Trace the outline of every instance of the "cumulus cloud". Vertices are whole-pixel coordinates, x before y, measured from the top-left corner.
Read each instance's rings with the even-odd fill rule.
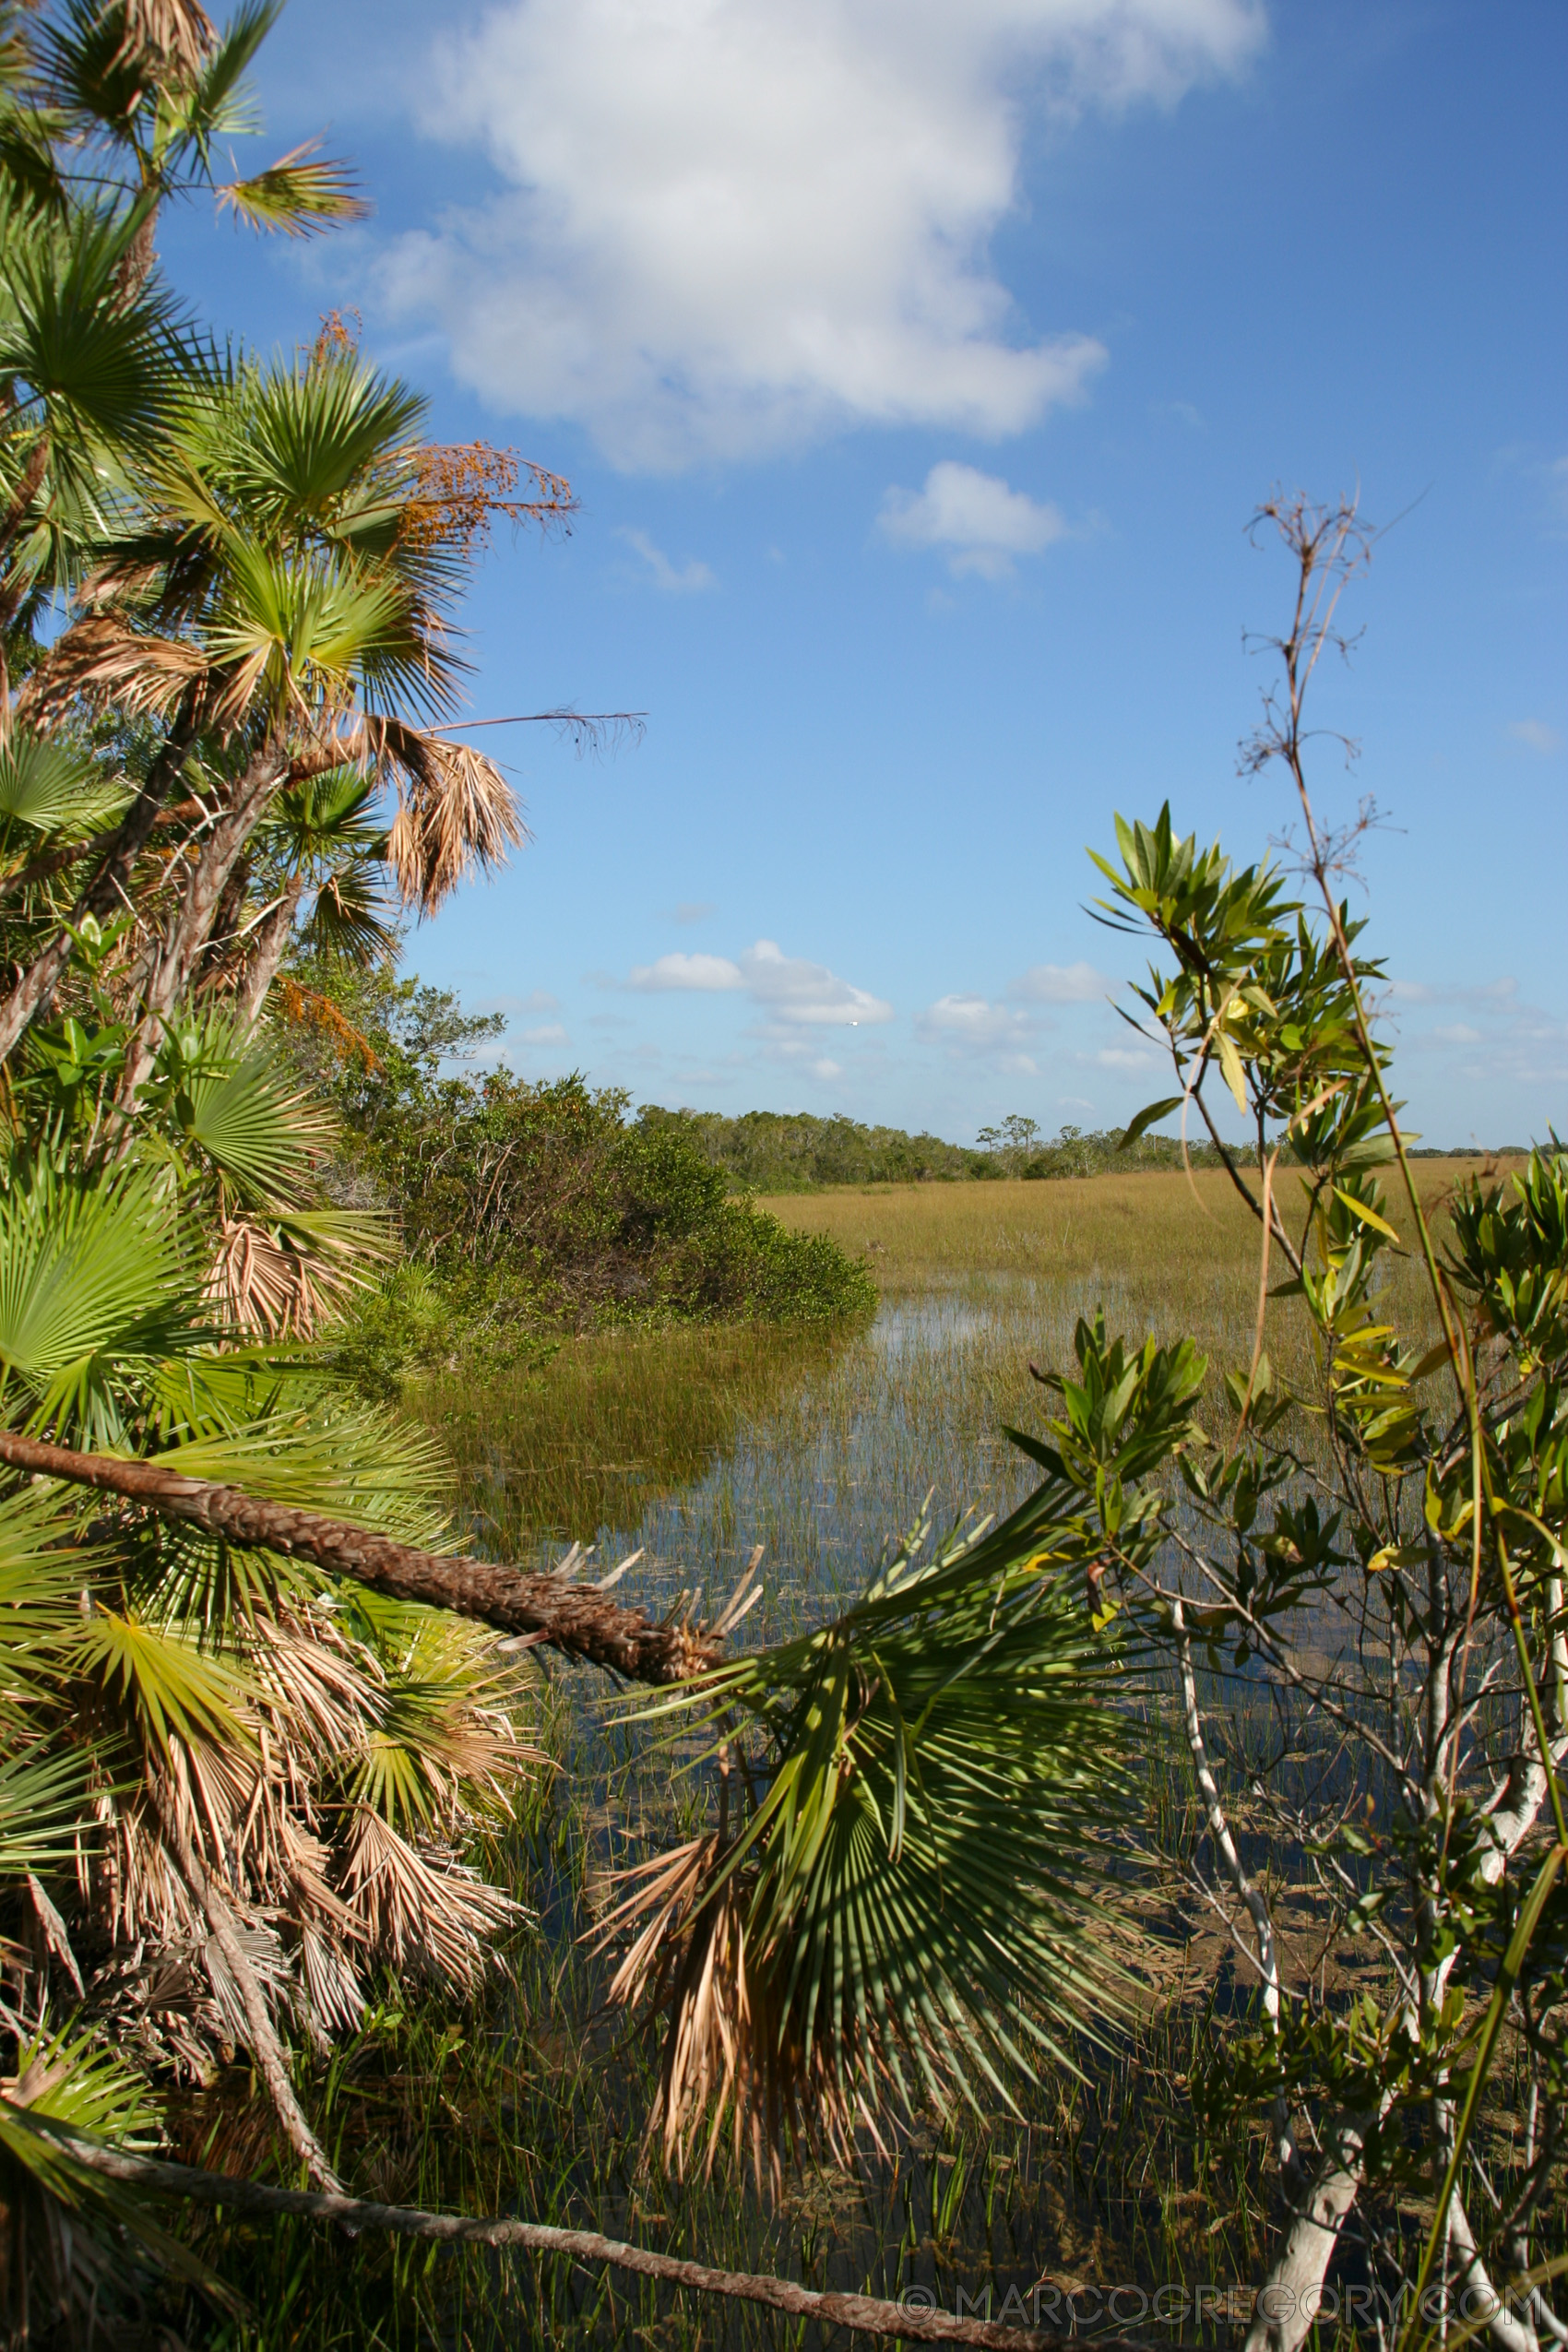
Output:
[[[1049,963],[1037,964],[1007,984],[1002,1000],[993,1001],[976,992],[953,992],[938,999],[915,1016],[914,1030],[923,1039],[944,1046],[951,1060],[987,1059],[1018,1074],[1034,1075],[1039,1038],[1056,1026],[1048,1007],[1086,1004],[1103,997],[1111,984],[1093,966],[1082,961],[1065,967]]]
[[[1560,1014],[1522,1001],[1515,978],[1506,976],[1486,983],[1438,984],[1396,980],[1388,992],[1396,1009],[1408,1009],[1416,1016],[1405,1025],[1401,1053],[1446,1067],[1452,1077],[1469,1083],[1506,1083],[1559,1088],[1568,1078],[1568,1024]],[[1419,1016],[1425,1008],[1443,1009],[1468,1016],[1420,1027]]]
[[[396,312],[442,326],[457,375],[499,409],[582,422],[618,465],[659,469],[771,450],[855,422],[944,425],[992,437],[1032,427],[1054,404],[1079,398],[1104,350],[1082,332],[1032,339],[988,263],[987,239],[1016,205],[1028,99],[1060,118],[1087,107],[1174,102],[1194,81],[1240,70],[1265,37],[1260,0],[503,0],[472,29],[444,31],[422,82],[422,127],[488,156],[503,184],[492,199],[398,241],[385,259],[381,290]]]
[[[564,1027],[557,1021],[529,1028],[522,1032],[522,1042],[535,1048],[563,1045],[568,1042],[568,1034]]]
[[[702,922],[718,911],[714,902],[681,901],[669,913],[669,919],[680,926],[688,926]]]
[[[920,493],[895,487],[887,491],[878,519],[882,534],[896,546],[950,550],[949,568],[956,577],[971,573],[994,579],[1013,572],[1015,556],[1039,553],[1066,532],[1067,525],[1055,505],[1038,503],[1003,480],[955,460],[944,460],[932,467]]]
[[[977,994],[955,992],[944,996],[917,1015],[914,1025],[917,1035],[977,1052],[1021,1051],[1033,1042],[1038,1024],[1026,1015]]]
[[[1106,995],[1112,984],[1088,962],[1079,961],[1064,968],[1049,963],[1037,964],[1007,985],[1007,995],[1016,1002],[1059,1004],[1094,1001]]]
[[[675,991],[738,991],[745,985],[740,968],[729,958],[704,953],[670,952],[659,957],[652,965],[634,968],[629,976],[629,985],[635,989],[652,992]]]
[[[641,529],[623,529],[619,534],[643,560],[649,568],[655,585],[665,593],[695,593],[716,586],[715,575],[706,564],[695,559],[678,568]]]
[[[1512,723],[1507,731],[1512,739],[1538,753],[1550,754],[1562,749],[1562,738],[1557,730],[1540,720],[1530,719]]]
[[[1517,997],[1518,980],[1509,975],[1486,982],[1439,985],[1412,980],[1395,980],[1387,992],[1396,1004],[1421,1005],[1449,1004],[1486,1006],[1505,1006]]]
[[[746,992],[772,1023],[790,1028],[827,1026],[843,1028],[880,1024],[892,1018],[893,1006],[833,973],[827,967],[802,958],[786,956],[777,942],[762,939],[735,959],[708,954],[672,952],[630,972],[629,986],[643,991]]]

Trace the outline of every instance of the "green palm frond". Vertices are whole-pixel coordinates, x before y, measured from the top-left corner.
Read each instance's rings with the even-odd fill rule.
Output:
[[[217,1175],[233,1205],[276,1214],[308,1213],[316,1191],[308,1172],[314,1160],[331,1147],[336,1130],[329,1111],[303,1096],[270,1043],[249,1037],[220,1011],[205,1009],[170,1025],[144,1099],[149,1109],[169,1111],[190,1162]]]
[[[104,1556],[101,1547],[83,1541],[82,1496],[49,1487],[30,1485],[0,1497],[0,1714],[10,1735],[19,1718],[27,1740],[26,1709],[36,1701],[51,1702],[57,1694],[61,1678],[60,1645],[79,1625],[78,1603],[83,1584],[99,1571]],[[0,1796],[0,1820],[6,1817],[6,1800]]]
[[[378,861],[359,860],[330,873],[318,887],[311,912],[299,932],[300,945],[305,950],[362,968],[395,960],[399,933],[390,903],[378,884],[382,866]],[[380,837],[385,853],[386,836]]]
[[[1070,2065],[1072,2039],[1121,2006],[1123,1963],[1102,1899],[1116,1865],[1111,1839],[1127,1793],[1124,1659],[1092,1626],[1069,1565],[1077,1539],[1054,1540],[1054,1494],[1043,1492],[987,1538],[957,1540],[922,1560],[923,1529],[853,1609],[817,1633],[736,1662],[653,1709],[683,1740],[703,1730],[723,1790],[719,1830],[639,1871],[608,1931],[636,1934],[616,1980],[617,1998],[669,2017],[658,2124],[678,2162],[706,2108],[713,2110],[709,2158],[727,2108],[739,2143],[826,2139],[842,2149],[894,2093],[900,2106],[1008,2095],[1008,2080],[1049,2054]]]
[[[469,1625],[418,1606],[398,1602],[362,1586],[340,1597],[340,1622],[374,1660],[381,1677],[376,1722],[347,1774],[349,1795],[409,1836],[427,1835],[505,1816],[520,1771],[543,1764],[542,1753],[521,1736],[518,1718],[530,1701],[536,1680],[526,1665],[499,1655],[493,1639]]]
[[[49,837],[64,833],[74,840],[97,833],[118,818],[129,800],[129,789],[121,778],[106,775],[101,763],[70,744],[28,733],[18,728],[0,748],[0,840],[11,842],[15,828],[24,828],[23,840],[30,835]]]
[[[15,1881],[33,1873],[47,1874],[65,1868],[76,1859],[86,1800],[86,1778],[82,1758],[73,1752],[37,1752],[25,1749],[11,1749],[0,1761],[0,1877]]]
[[[70,2144],[75,2137],[143,2152],[156,2146],[160,2121],[142,2078],[89,2035],[40,2035],[18,2049],[17,2076],[0,2086],[0,2192],[15,2256],[0,2279],[0,2308],[13,2340],[21,2340],[40,2308],[60,2315],[72,2343],[107,2342],[122,2290],[134,2287],[134,2270],[167,2271],[196,2287],[220,2308],[234,2310],[235,2299],[203,2263],[157,2225],[144,2199],[77,2158]]]
[[[210,1652],[203,1652],[184,1626],[152,1623],[134,1611],[94,1607],[69,1645],[66,1655],[73,1672],[109,1705],[145,1755],[168,1763],[177,1742],[187,1749],[210,1743],[227,1749],[249,1749],[254,1738],[244,1716],[255,1692],[231,1663]]]
[[[58,1174],[47,1160],[12,1165],[0,1202],[0,1406],[30,1410],[33,1422],[73,1430],[88,1445],[119,1445],[143,1375],[154,1361],[198,1348],[208,1337],[195,1313],[196,1299],[184,1260],[166,1189],[154,1173],[136,1165],[112,1175]]]
[[[142,220],[138,208],[119,217],[81,207],[62,217],[8,191],[0,193],[0,375],[12,381],[16,397],[0,436],[0,478],[7,500],[17,497],[45,435],[46,461],[33,511],[52,512],[56,524],[106,535],[127,455],[151,452],[172,426],[181,377],[196,365],[170,296],[153,280],[127,301],[122,269]]]
[[[190,458],[224,513],[267,546],[308,531],[337,539],[346,512],[357,513],[368,493],[408,469],[405,452],[424,423],[428,407],[422,395],[371,368],[352,351],[331,352],[305,366],[238,370],[220,394],[194,414],[187,444]]]
[[[353,172],[343,161],[321,155],[319,138],[300,145],[260,173],[219,186],[219,202],[253,228],[300,237],[311,235],[329,224],[367,218],[371,208],[357,193]]]

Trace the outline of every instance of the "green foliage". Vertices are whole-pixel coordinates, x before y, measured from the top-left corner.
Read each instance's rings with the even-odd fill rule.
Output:
[[[914,1529],[858,1602],[820,1630],[743,1658],[669,1698],[652,1714],[682,1749],[705,1733],[722,1786],[718,1828],[678,1855],[646,1865],[607,1933],[647,1926],[616,1979],[619,1998],[642,2004],[664,2042],[659,2113],[668,2154],[678,2156],[707,2123],[709,2159],[729,2107],[737,2144],[825,2141],[847,2157],[860,2125],[893,2097],[909,2113],[990,2095],[1009,2102],[1009,2084],[1050,2060],[1071,2066],[1074,2037],[1119,2013],[1129,1943],[1101,1909],[1110,1857],[1102,1831],[1127,1792],[1127,1661],[1089,1625],[1064,1557],[1050,1494],[1042,1491],[991,1533],[962,1530],[932,1550],[927,1525]]]
[[[348,1140],[338,1187],[371,1189],[397,1218],[406,1260],[346,1329],[341,1360],[362,1382],[394,1379],[396,1366],[476,1359],[498,1368],[536,1356],[552,1334],[672,1320],[831,1320],[866,1312],[876,1297],[869,1274],[828,1239],[794,1232],[731,1190],[683,1120],[630,1116],[624,1091],[591,1088],[579,1075],[529,1086],[505,1068],[451,1074],[451,1063],[494,1033],[489,1019],[463,1015],[452,996],[377,972],[330,975],[301,966],[292,1033],[300,1061],[336,1092]],[[319,1020],[325,1002],[361,1044]]]
[[[923,1132],[914,1136],[895,1128],[864,1126],[839,1113],[825,1119],[809,1113],[749,1112],[739,1116],[646,1106],[638,1114],[640,1124],[686,1133],[698,1142],[707,1159],[726,1171],[734,1189],[771,1195],[805,1193],[828,1185],[873,1185],[1018,1178],[1036,1180],[1087,1176],[1127,1166],[1154,1168],[1179,1165],[1180,1146],[1170,1138],[1151,1137],[1125,1153],[1118,1131],[1087,1132],[1066,1124],[1053,1139],[1042,1136],[1036,1123],[1016,1113],[981,1133],[974,1148],[952,1144]],[[1213,1153],[1200,1144],[1191,1153],[1193,1165],[1212,1164]]]

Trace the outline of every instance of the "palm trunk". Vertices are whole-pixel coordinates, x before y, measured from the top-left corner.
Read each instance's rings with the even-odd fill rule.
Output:
[[[237,1016],[244,1029],[248,1032],[256,1023],[292,933],[294,920],[306,884],[303,874],[291,876],[280,897],[256,926],[235,1000]]]
[[[308,1559],[330,1574],[348,1576],[397,1598],[443,1608],[541,1644],[628,1680],[660,1685],[685,1680],[716,1664],[721,1654],[721,1628],[654,1619],[612,1601],[600,1588],[469,1557],[435,1556],[340,1521],[165,1468],[154,1461],[132,1461],[79,1452],[0,1431],[0,1460],[22,1473],[75,1482],[104,1491],[242,1546]]]
[[[121,1110],[128,1112],[134,1106],[137,1091],[151,1068],[163,1019],[184,992],[212,929],[226,885],[269,800],[291,772],[289,755],[278,742],[270,742],[249,760],[235,787],[230,806],[205,841],[170,930],[154,962],[143,993],[144,1018],[128,1046],[117,1097]]]
[[[105,846],[96,873],[78,896],[70,921],[78,925],[87,914],[104,919],[123,903],[124,884],[150,837],[162,804],[180,773],[197,728],[193,705],[183,707],[172,731],[125,819]],[[22,973],[0,1006],[0,1064],[6,1061],[32,1020],[47,1008],[71,956],[74,944],[69,931],[62,930]]]

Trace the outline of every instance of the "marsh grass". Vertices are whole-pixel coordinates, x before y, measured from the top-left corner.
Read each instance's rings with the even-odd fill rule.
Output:
[[[602,1692],[583,1673],[540,1681],[540,1734],[557,1768],[535,1782],[498,1859],[534,1916],[515,1935],[511,1973],[476,2014],[455,2015],[418,1987],[389,1982],[363,2030],[313,2085],[318,2127],[350,2187],[377,2198],[598,2228],[718,2264],[891,2296],[918,2282],[943,2298],[1037,2284],[1228,2284],[1255,2277],[1268,2227],[1247,2148],[1208,2139],[1191,2092],[1214,2025],[1247,1999],[1223,1937],[1152,1886],[1143,1903],[1146,1992],[1133,2029],[1039,2085],[1017,2118],[997,2108],[916,2131],[891,2163],[868,2158],[858,2176],[802,2167],[776,2205],[726,2168],[684,2184],[641,2162],[640,2131],[654,2091],[649,2052],[617,2041],[598,2009],[602,1979],[579,1938],[603,1903],[607,1873],[695,1823],[700,1793],[602,1716]],[[937,1515],[1004,1510],[1029,1484],[1001,1428],[1038,1420],[1039,1393],[1028,1371],[1070,1361],[1074,1323],[1099,1305],[1131,1336],[1191,1334],[1222,1369],[1249,1360],[1257,1303],[1256,1228],[1220,1176],[1206,1174],[833,1192],[770,1202],[779,1217],[867,1253],[883,1293],[875,1323],[845,1331],[698,1327],[569,1341],[543,1368],[476,1385],[433,1384],[413,1403],[452,1453],[474,1540],[507,1558],[552,1557],[568,1538],[596,1544],[604,1561],[644,1548],[625,1588],[651,1603],[695,1584],[730,1588],[756,1542],[767,1547],[754,1640],[790,1632],[857,1587],[932,1487]],[[819,2330],[553,2263],[219,2221],[204,2251],[254,2305],[240,2322],[181,2319],[189,2334],[227,2347],[584,2345],[804,2347],[825,2341]],[[181,2111],[183,2152],[255,2163],[259,2150],[229,2144],[256,2114],[222,2084]],[[1156,1844],[1174,1851],[1196,1833],[1185,1764],[1153,1739],[1147,1792]],[[1229,1690],[1223,1734],[1239,1764],[1269,1729],[1262,1691]],[[1289,1301],[1268,1308],[1267,1348],[1286,1375],[1307,1370]],[[1415,1270],[1396,1261],[1389,1303],[1414,1332],[1425,1328]],[[1451,1161],[1430,1170],[1433,1195],[1460,1173]],[[1184,2337],[1225,2340],[1214,2318]]]

